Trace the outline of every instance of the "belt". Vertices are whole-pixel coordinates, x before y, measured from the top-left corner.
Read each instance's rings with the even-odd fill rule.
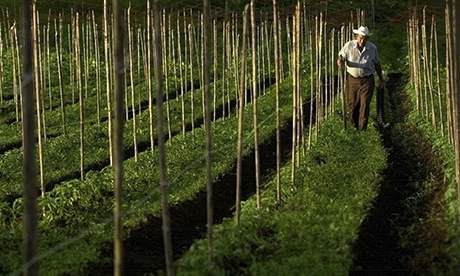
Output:
[[[347,75],[355,79],[362,79],[369,78],[374,76],[374,74],[366,75],[368,76],[359,77],[355,77],[349,73],[347,71]]]

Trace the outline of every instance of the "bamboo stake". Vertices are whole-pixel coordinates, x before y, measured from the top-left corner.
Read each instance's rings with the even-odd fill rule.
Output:
[[[79,14],[77,11],[76,15],[75,44],[75,55],[77,74],[77,79],[79,95],[79,108],[80,120],[79,124],[80,128],[80,178],[83,182],[84,178],[84,155],[85,151],[84,134],[84,104],[83,83],[82,76],[81,55],[80,32],[79,18]]]
[[[141,69],[143,69],[145,73],[145,60],[146,60],[145,55],[146,57],[145,50],[145,44],[143,39],[142,38],[142,31],[140,27],[138,27],[137,30],[137,77],[138,83],[141,83],[142,79],[141,74]],[[142,109],[142,105],[140,97],[141,93],[139,90],[138,95],[138,110],[141,111]]]
[[[296,67],[297,73],[296,71],[297,81],[297,97],[298,97],[297,101],[298,105],[297,116],[297,139],[296,137],[297,143],[296,147],[297,159],[297,167],[300,167],[300,149],[302,140],[303,124],[303,106],[301,80],[301,21],[301,15],[300,10],[301,8],[300,1],[297,2],[296,21],[296,30],[295,32],[297,45],[296,46],[296,52],[297,50],[296,57],[297,57],[296,62]]]
[[[246,4],[244,9],[243,18],[243,23],[242,62],[242,67],[240,77],[240,85],[241,87],[239,95],[238,123],[238,135],[237,154],[238,152],[237,161],[237,172],[236,195],[236,223],[238,226],[240,222],[241,210],[241,193],[242,171],[242,155],[243,123],[243,91],[246,91],[245,83],[246,69],[247,47],[248,26],[247,28],[247,18],[249,11],[249,4]]]
[[[75,81],[74,76],[75,78],[74,71],[74,62],[73,55],[74,57],[73,47],[74,43],[72,43],[74,27],[74,21],[73,23],[74,13],[72,8],[70,18],[71,18],[71,22],[68,26],[68,43],[70,60],[69,65],[69,71],[70,77],[69,75],[70,84],[72,95],[72,104],[76,103],[75,102],[75,92],[74,85]]]
[[[297,86],[297,71],[296,67],[297,63],[296,61],[297,57],[296,46],[297,48],[297,40],[296,42],[297,36],[295,35],[296,25],[296,15],[294,15],[292,22],[293,26],[292,28],[293,32],[292,39],[292,44],[293,45],[289,44],[290,51],[290,62],[292,63],[290,67],[291,71],[293,88],[292,89],[292,135],[291,158],[291,181],[292,185],[295,181],[296,171],[296,157],[297,137],[296,133],[297,127],[297,121],[296,117],[297,117],[298,100],[297,91],[298,93]]]
[[[290,17],[286,18],[286,30],[287,48],[287,55],[288,71],[292,72],[292,67],[291,69],[292,63],[292,45],[291,34],[289,18]]]
[[[451,92],[451,83],[452,67],[451,63],[452,57],[452,51],[451,47],[452,43],[451,39],[450,16],[450,6],[446,4],[446,11],[445,9],[446,18],[445,22],[446,26],[446,94],[447,116],[448,134],[449,140],[452,145],[454,144],[453,133],[453,118],[452,113],[453,107]]]
[[[312,32],[310,29],[309,34],[309,41],[308,45],[309,49],[310,72],[310,112],[309,123],[308,144],[308,149],[310,149],[312,142],[312,129],[313,121],[314,105],[313,105],[315,100],[314,97],[314,75],[315,77],[314,70],[313,49],[313,45]]]
[[[154,152],[154,148],[155,144],[154,139],[154,135],[153,112],[153,101],[151,73],[151,20],[150,0],[147,0],[147,30],[146,28],[147,36],[147,43],[146,47],[147,51],[147,65],[146,76],[148,85],[149,111],[149,124],[150,144],[150,148],[152,155]]]
[[[460,100],[458,90],[460,87],[460,78],[458,74],[460,70],[460,56],[458,50],[460,46],[460,40],[458,39],[460,36],[460,0],[452,0],[453,9],[452,13],[453,23],[453,31],[454,37],[453,41],[455,45],[452,48],[454,58],[455,57],[453,65],[455,78],[453,91],[457,92],[455,96],[455,110],[455,126],[454,124],[455,132],[455,142],[456,169],[457,191],[457,200],[458,216],[457,218],[460,222],[460,143]]]
[[[192,132],[194,135],[194,128],[195,130],[194,121],[194,81],[193,68],[194,43],[194,39],[193,28],[192,24],[188,24],[189,40],[189,62],[190,62],[189,66],[189,70],[191,85],[191,91],[190,89],[191,97],[191,124]]]
[[[181,36],[180,29],[179,18],[177,18],[177,29],[178,49],[179,70],[180,82],[180,88],[181,100],[182,130],[182,134],[185,135],[185,124],[186,126],[185,117],[185,112],[184,91],[184,87],[186,84],[186,82],[184,83],[183,63],[182,58]]]
[[[279,46],[278,41],[279,39],[277,30],[278,28],[277,4],[276,0],[273,0],[273,25],[274,31],[273,35],[274,39],[274,50],[275,72],[275,78],[276,100],[276,105],[275,109],[276,115],[276,163],[277,170],[276,179],[276,198],[277,204],[281,204],[281,184],[280,180],[281,158],[281,142],[280,119],[280,105],[279,100],[280,86],[279,88],[280,80],[280,75],[279,66],[280,68]]]
[[[347,114],[346,106],[347,88],[348,90],[347,84],[348,86],[346,71],[345,65],[342,70],[341,68],[340,75],[342,79],[342,93],[341,97],[342,97],[341,101],[342,107],[342,117],[344,129],[346,129],[347,125],[347,118],[346,114]],[[342,26],[341,31],[341,45],[344,45],[346,32],[345,26]]]
[[[207,232],[208,258],[211,262],[213,258],[213,218],[214,214],[213,197],[212,167],[212,142],[211,117],[210,94],[210,53],[209,44],[210,29],[209,0],[203,0],[203,51],[203,58],[202,62],[203,66],[204,91],[205,111],[206,152],[206,172],[207,194]],[[216,81],[215,77],[214,81]]]
[[[39,60],[38,58],[39,54],[38,47],[38,28],[36,4],[37,0],[33,0],[32,9],[33,18],[32,19],[33,23],[32,24],[33,32],[32,30],[33,47],[34,71],[34,86],[36,102],[36,111],[37,127],[38,145],[39,157],[40,175],[40,179],[41,195],[43,198],[45,194],[44,179],[44,170],[43,153],[42,130],[42,125],[41,104],[40,100],[41,96],[40,89],[39,64]]]
[[[180,96],[178,95],[179,91],[177,75],[177,66],[176,51],[175,30],[171,27],[170,30],[170,36],[171,40],[170,45],[171,52],[170,56],[172,55],[173,70],[174,82],[174,89],[176,94],[176,98],[177,98]],[[171,16],[169,16],[169,25],[171,26]]]
[[[108,7],[107,0],[104,0],[103,26],[104,32],[104,45],[106,80],[106,99],[107,105],[108,127],[109,147],[110,165],[114,164],[113,163],[113,150],[112,127],[112,122],[111,117],[112,119],[111,96],[111,76],[110,78],[111,70],[109,58],[109,49],[110,45],[109,40],[108,17]]]
[[[24,178],[23,182],[24,196],[23,235],[24,239],[23,246],[23,255],[24,267],[22,270],[25,275],[39,275],[39,266],[37,255],[38,248],[37,235],[37,217],[36,194],[36,177],[35,158],[34,109],[33,105],[34,97],[34,67],[33,35],[31,29],[32,22],[35,15],[31,16],[30,0],[22,0],[22,7],[23,45],[23,80],[22,85],[23,115],[22,129],[23,133],[23,170]],[[32,9],[35,13],[35,0],[34,0]]]
[[[433,49],[433,45],[432,47],[433,41],[434,32],[433,28],[434,22],[433,24],[434,19],[434,15],[433,14],[432,21],[432,22],[430,34],[430,50],[428,54],[428,60],[427,58],[428,68],[427,74],[428,78],[428,81],[430,89],[430,95],[431,111],[432,123],[436,130],[437,126],[436,118],[435,105],[434,97],[433,72],[433,53],[432,55]]]
[[[167,29],[166,22],[166,16],[164,10],[163,12],[163,25],[161,29],[163,38],[162,43],[162,47],[163,65],[163,71],[165,75],[165,86],[166,108],[168,136],[168,138],[170,141],[172,136],[171,129],[170,109],[169,106],[170,106],[169,99],[169,66],[168,62],[169,62],[167,54],[167,38],[166,27]]]
[[[101,80],[100,57],[99,44],[98,29],[97,24],[95,18],[95,14],[93,10],[92,13],[93,28],[94,48],[95,53],[96,73],[96,79],[97,101],[97,124],[99,125],[101,122],[101,85]]]
[[[254,138],[254,143],[255,165],[256,194],[257,209],[258,207],[260,210],[260,168],[259,151],[258,130],[257,97],[257,64],[256,60],[257,56],[256,33],[255,17],[254,6],[254,0],[251,0],[250,4],[251,20],[251,32],[252,64],[252,84],[253,106],[253,116]],[[244,89],[240,92],[243,93]]]
[[[157,117],[158,121],[158,148],[160,172],[160,185],[162,208],[162,224],[165,258],[166,268],[168,276],[174,275],[173,253],[171,237],[171,222],[169,202],[169,185],[167,177],[166,158],[165,154],[164,139],[163,122],[164,122],[162,80],[163,76],[162,69],[162,64],[161,37],[160,14],[159,0],[154,0],[153,10],[154,12],[154,40],[155,60],[154,58],[155,66],[154,65],[157,89],[157,103],[158,113]]]
[[[264,28],[264,40],[266,45],[267,63],[267,71],[269,78],[271,75],[271,54],[272,52],[270,47],[269,38],[268,29],[267,25],[268,25],[267,21],[265,21]],[[273,83],[270,81],[269,85],[271,85]],[[267,87],[264,87],[264,92],[266,88]],[[275,33],[274,31],[273,34]],[[265,74],[264,75],[265,77]]]
[[[22,87],[21,70],[21,63],[20,52],[19,41],[17,31],[17,27],[13,28],[14,38],[14,48],[16,51],[17,70],[18,78],[17,77],[19,84],[18,82],[18,87]],[[21,108],[20,112],[21,114],[20,118],[22,118],[23,114],[22,99],[22,95],[20,91],[18,91],[19,99],[20,104],[21,102]]]
[[[435,46],[436,66],[437,89],[438,95],[438,106],[439,110],[440,126],[440,130],[443,137],[445,135],[444,130],[444,122],[443,111],[442,98],[440,82],[441,82],[440,75],[439,57],[438,46],[437,31],[436,22],[433,17],[433,21],[434,27],[433,25],[434,33]]]
[[[130,77],[131,99],[132,124],[133,126],[133,136],[134,158],[135,162],[139,161],[138,160],[138,156],[137,133],[137,124],[136,115],[135,100],[134,77],[134,57],[133,34],[133,30],[131,26],[131,4],[129,4],[127,11],[127,21],[128,35],[129,55]]]
[[[215,18],[213,21],[213,70],[214,74],[213,97],[213,121],[216,121],[216,117],[217,97],[218,92],[217,90],[218,70],[218,51],[218,45],[217,28],[217,24]]]
[[[47,140],[46,116],[45,97],[46,87],[46,83],[45,79],[46,69],[44,64],[44,60],[41,42],[42,42],[41,38],[40,25],[40,15],[38,11],[36,17],[37,21],[37,33],[38,55],[38,67],[39,81],[40,79],[42,93],[40,94],[41,108],[42,109],[41,114],[42,125],[43,141],[46,142]],[[43,42],[45,42],[45,39],[43,39]],[[42,33],[45,35],[45,32]]]
[[[414,28],[415,34],[415,44],[414,51],[415,49],[416,67],[416,77],[418,92],[417,90],[419,100],[418,105],[419,103],[419,110],[421,115],[423,115],[423,105],[422,84],[421,72],[420,57],[420,36],[418,19],[416,19],[415,24],[415,30]]]
[[[123,174],[123,127],[124,123],[123,116],[123,100],[125,92],[125,73],[124,50],[124,22],[122,5],[120,0],[112,0],[113,13],[114,51],[113,59],[114,73],[114,99],[115,103],[113,123],[112,125],[113,129],[112,133],[113,137],[113,163],[115,179],[114,186],[114,246],[113,250],[114,256],[114,275],[119,276],[123,274],[123,233],[122,210],[122,196]]]
[[[278,48],[280,67],[280,79],[283,80],[284,80],[285,73],[284,68],[284,59],[283,54],[282,39],[280,38],[284,37],[282,35],[282,24],[278,24],[278,30],[275,30],[275,32],[278,32],[278,42],[279,40]],[[280,22],[279,16],[279,12],[277,15],[276,13],[277,21]]]
[[[428,120],[428,114],[429,110],[428,105],[428,95],[430,88],[429,84],[428,61],[427,56],[426,33],[426,23],[425,8],[423,12],[422,34],[422,53],[424,62],[423,65],[423,69],[425,74],[423,74],[424,90],[424,115]]]
[[[64,101],[63,85],[62,76],[62,50],[61,52],[62,46],[62,19],[63,21],[61,14],[59,14],[59,28],[58,28],[56,19],[54,20],[55,32],[56,55],[57,61],[57,67],[59,86],[60,103],[61,111],[61,123],[62,131],[65,136],[66,132],[66,115]]]
[[[12,54],[13,61],[12,65],[13,75],[13,91],[15,104],[16,122],[19,122],[19,116],[18,95],[19,93],[18,88],[17,79],[16,58],[15,51],[13,49]],[[10,37],[11,43],[14,44],[14,36],[13,29],[11,29],[9,33],[10,33]],[[3,64],[0,64],[0,75],[2,70],[3,72]],[[0,52],[0,59],[2,59],[2,55]],[[16,28],[14,24],[12,28]],[[0,80],[3,77],[1,76],[0,76]],[[12,44],[12,50],[14,47]],[[1,85],[1,80],[0,81],[0,87]]]
[[[226,14],[225,17],[222,28],[222,41],[223,39],[222,48],[222,98],[221,96],[222,104],[222,117],[225,117],[225,103],[226,83],[226,79],[228,67],[226,67],[226,50],[228,42],[227,43],[226,36],[227,31]]]

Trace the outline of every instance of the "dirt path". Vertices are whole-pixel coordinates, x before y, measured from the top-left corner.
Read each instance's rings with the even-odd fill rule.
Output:
[[[388,167],[383,173],[383,178],[379,186],[379,193],[369,213],[361,225],[358,239],[353,247],[354,263],[350,270],[350,275],[400,275],[417,274],[427,272],[432,262],[443,259],[443,239],[444,235],[443,226],[428,219],[433,216],[439,216],[441,211],[440,204],[445,188],[438,160],[429,143],[415,126],[407,125],[403,123],[409,109],[403,105],[403,76],[399,74],[389,75],[387,96],[391,97],[393,121],[388,127],[381,130],[383,143],[389,154],[388,159]],[[435,180],[432,188],[428,188],[424,183],[431,178]]]

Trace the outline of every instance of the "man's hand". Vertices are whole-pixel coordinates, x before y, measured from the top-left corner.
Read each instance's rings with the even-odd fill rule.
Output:
[[[337,61],[337,64],[340,69],[342,69],[344,64],[344,62],[342,58],[340,56]]]

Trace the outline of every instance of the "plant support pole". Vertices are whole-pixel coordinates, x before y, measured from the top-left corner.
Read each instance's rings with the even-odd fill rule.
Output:
[[[24,275],[38,275],[37,244],[37,226],[36,187],[35,152],[34,121],[34,109],[33,105],[34,97],[34,83],[33,60],[31,24],[31,12],[29,0],[22,0],[23,40],[23,79],[22,83],[23,115],[23,148],[24,152],[23,163],[23,169],[24,179],[23,183],[24,191],[24,214],[23,218],[24,228],[23,232],[24,246],[23,258],[25,265],[23,271]]]
[[[114,206],[114,267],[114,275],[118,276],[123,274],[123,266],[122,221],[122,195],[123,173],[123,139],[124,109],[125,79],[124,46],[124,19],[120,0],[115,0],[112,2],[113,12],[114,49],[113,65],[114,63],[114,99],[115,101],[113,129],[112,133],[113,137],[113,166],[115,175],[114,192],[115,205]]]
[[[154,0],[153,8],[154,26],[154,71],[156,79],[157,91],[157,109],[158,113],[157,120],[158,128],[157,132],[160,172],[160,185],[162,208],[162,220],[163,238],[165,259],[167,275],[170,276],[175,274],[173,260],[173,252],[171,234],[171,222],[169,202],[169,185],[167,177],[166,159],[164,141],[164,119],[163,96],[162,98],[163,91],[162,87],[163,82],[162,61],[163,58],[162,53],[160,14],[159,0]]]

